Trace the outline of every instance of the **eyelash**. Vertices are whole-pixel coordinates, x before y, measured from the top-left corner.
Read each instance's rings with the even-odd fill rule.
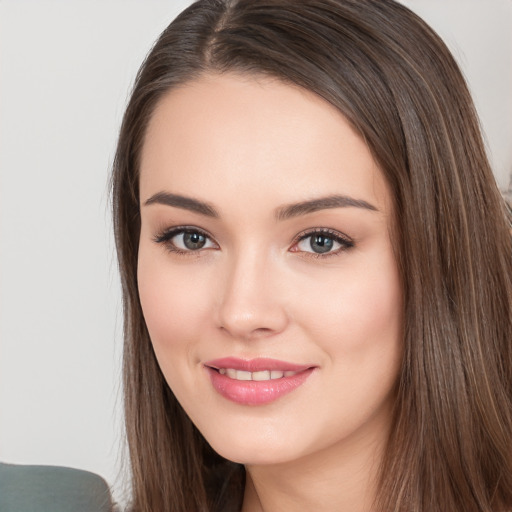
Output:
[[[340,232],[331,229],[321,228],[314,228],[302,232],[298,234],[293,242],[291,249],[298,245],[300,242],[308,239],[315,235],[322,235],[341,245],[338,249],[324,253],[318,253],[306,251],[291,251],[294,252],[300,252],[302,257],[321,258],[326,258],[339,255],[339,254],[348,250],[354,247],[354,241]]]
[[[184,250],[176,246],[172,241],[174,237],[180,234],[198,234],[203,236],[208,240],[213,241],[213,238],[206,232],[198,228],[191,226],[178,226],[162,232],[154,238],[155,243],[164,244],[167,250],[170,252],[186,256],[197,256],[201,251],[201,249],[195,250]]]
[[[290,251],[300,253],[302,257],[325,258],[335,256],[354,247],[354,242],[347,236],[335,230],[322,228],[314,228],[302,232],[297,235],[293,241],[291,246]],[[197,234],[203,236],[217,247],[219,246],[208,233],[201,229],[191,226],[178,226],[173,228],[166,230],[154,237],[154,241],[159,244],[164,244],[169,252],[186,256],[198,256],[202,250],[209,250],[210,247],[193,250],[184,250],[176,246],[171,240],[176,236],[182,234]],[[338,249],[324,253],[319,253],[307,251],[292,250],[301,242],[315,235],[322,235],[332,240],[340,245]]]

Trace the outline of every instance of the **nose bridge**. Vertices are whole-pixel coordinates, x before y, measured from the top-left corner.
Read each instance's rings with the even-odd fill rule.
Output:
[[[275,263],[269,255],[264,255],[255,247],[246,247],[234,253],[226,262],[226,268],[224,273],[219,304],[219,326],[236,338],[246,339],[268,335],[279,332],[284,328],[287,322],[286,311],[279,299],[279,292],[273,279]]]

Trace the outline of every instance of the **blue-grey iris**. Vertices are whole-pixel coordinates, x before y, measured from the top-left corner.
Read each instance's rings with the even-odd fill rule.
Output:
[[[332,248],[334,243],[333,239],[324,235],[319,234],[311,237],[310,245],[312,250],[317,253],[324,253],[329,252]]]
[[[200,233],[194,232],[185,232],[183,235],[183,242],[186,248],[192,250],[196,250],[201,249],[205,245],[206,241],[206,237]]]

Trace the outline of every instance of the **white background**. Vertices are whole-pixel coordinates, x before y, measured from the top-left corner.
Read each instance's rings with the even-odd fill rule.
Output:
[[[120,405],[121,313],[119,287],[111,231],[108,178],[121,117],[135,73],[154,40],[167,24],[189,2],[146,0],[0,0],[0,460],[18,463],[67,465],[98,472],[112,484],[119,499],[123,480],[121,468],[122,436]],[[508,187],[512,163],[512,0],[411,0],[404,2],[418,12],[440,32],[454,52],[468,78],[483,122],[498,182],[503,190]]]

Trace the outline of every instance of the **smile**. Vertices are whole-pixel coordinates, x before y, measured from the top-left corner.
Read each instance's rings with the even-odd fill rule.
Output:
[[[289,371],[267,370],[252,372],[242,370],[238,370],[230,368],[219,368],[218,371],[221,375],[226,375],[228,378],[241,381],[266,381],[271,380],[280,379],[284,377],[290,377],[297,374],[299,372]]]
[[[296,364],[270,359],[263,359],[243,360],[235,358],[225,358],[207,362],[204,366],[209,375],[211,383],[215,391],[230,401],[242,405],[263,405],[274,401],[300,387],[315,370],[314,366]]]

